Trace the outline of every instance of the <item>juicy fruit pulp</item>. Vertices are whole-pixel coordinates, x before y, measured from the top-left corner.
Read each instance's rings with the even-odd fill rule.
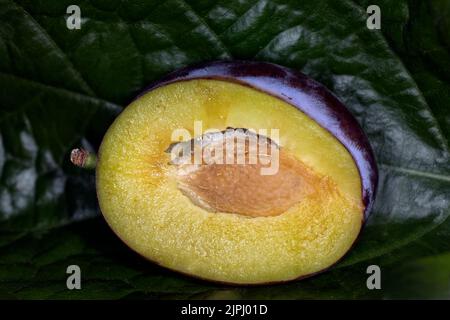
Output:
[[[97,171],[97,190],[101,210],[112,228],[125,243],[145,257],[163,266],[188,274],[211,280],[232,283],[249,284],[284,281],[312,274],[327,268],[341,258],[353,244],[361,229],[365,207],[362,200],[361,176],[350,153],[332,134],[296,108],[280,99],[241,84],[221,80],[197,79],[171,83],[147,92],[129,105],[110,127],[102,143]],[[194,121],[202,120],[203,127],[224,130],[228,128],[279,129],[280,165],[279,176],[255,176],[255,168],[229,165],[204,165],[188,175],[179,175],[179,166],[172,164],[165,150],[172,144],[171,137],[173,130],[184,127],[193,133]],[[202,206],[194,199],[200,199],[207,204]]]

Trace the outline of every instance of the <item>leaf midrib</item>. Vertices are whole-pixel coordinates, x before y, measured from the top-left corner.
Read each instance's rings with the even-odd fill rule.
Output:
[[[395,166],[388,164],[382,163],[378,163],[380,167],[386,168],[391,170],[410,175],[418,176],[450,183],[450,175],[438,174],[414,169],[407,168],[405,167]]]

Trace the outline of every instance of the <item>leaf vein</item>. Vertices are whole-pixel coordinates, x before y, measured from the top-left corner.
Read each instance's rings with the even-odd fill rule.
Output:
[[[219,36],[207,23],[193,8],[192,6],[188,4],[186,0],[180,0],[184,5],[187,9],[193,13],[200,23],[202,25],[207,29],[212,36],[216,39],[217,43],[222,51],[226,54],[227,58],[232,58],[232,55],[224,43]]]
[[[80,84],[87,94],[94,96],[96,95],[93,89],[89,86],[88,82],[84,79],[82,75],[75,67],[72,62],[64,51],[60,48],[49,34],[37,21],[28,11],[14,0],[12,1],[17,9],[21,10],[28,18],[44,36],[59,54],[61,58],[63,58],[68,65],[73,75],[80,83]]]

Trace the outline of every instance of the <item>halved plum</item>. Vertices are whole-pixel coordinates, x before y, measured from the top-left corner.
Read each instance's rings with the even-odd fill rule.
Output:
[[[209,280],[237,284],[253,284],[286,281],[318,273],[333,265],[352,247],[373,204],[377,179],[377,170],[371,148],[360,126],[339,100],[324,87],[303,74],[269,63],[241,61],[219,61],[182,69],[152,85],[123,111],[108,130],[101,145],[97,167],[97,193],[102,213],[114,232],[131,248],[147,258],[165,267],[187,274]]]

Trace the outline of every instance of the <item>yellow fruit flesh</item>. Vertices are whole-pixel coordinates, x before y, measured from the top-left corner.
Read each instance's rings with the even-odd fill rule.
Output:
[[[225,282],[246,284],[285,281],[320,271],[330,266],[347,252],[359,233],[363,214],[360,177],[356,166],[350,154],[331,134],[293,106],[269,95],[241,85],[215,80],[192,80],[171,84],[149,92],[128,106],[109,129],[102,143],[97,170],[97,191],[101,209],[110,226],[127,245],[145,257],[165,267],[206,279]],[[171,143],[172,130],[185,127],[193,134],[194,121],[202,121],[203,129],[215,128],[221,130],[226,128],[279,129],[281,147],[314,172],[322,180],[330,181],[333,187],[310,193],[283,213],[275,216],[252,218],[244,215],[221,212],[210,212],[196,205],[180,191],[174,169],[165,150]]]

